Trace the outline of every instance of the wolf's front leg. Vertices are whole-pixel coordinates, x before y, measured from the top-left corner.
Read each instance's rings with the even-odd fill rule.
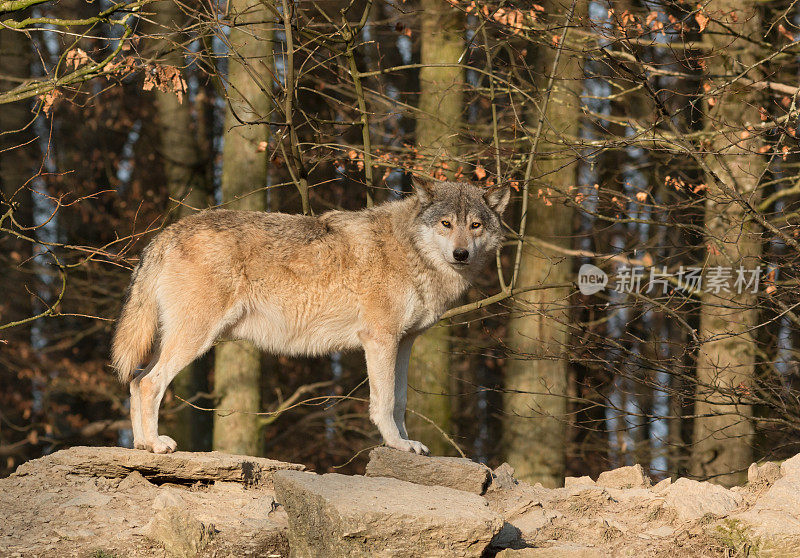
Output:
[[[393,417],[403,439],[408,439],[405,421],[407,406],[408,370],[413,343],[417,336],[412,334],[405,337],[399,343],[395,367],[395,396]]]
[[[398,353],[398,341],[390,335],[381,335],[365,334],[362,338],[366,359],[370,390],[370,417],[379,430],[387,446],[397,449],[422,454],[429,454],[429,449],[419,442],[406,439],[402,436],[395,419],[395,366]]]

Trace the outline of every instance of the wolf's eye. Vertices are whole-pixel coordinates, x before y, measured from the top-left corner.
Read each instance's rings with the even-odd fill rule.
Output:
[[[451,224],[448,220],[442,220],[441,223],[445,228],[451,228],[452,225]]]
[[[481,223],[477,222],[472,222],[471,224],[471,228],[473,229],[477,229],[481,227]]]

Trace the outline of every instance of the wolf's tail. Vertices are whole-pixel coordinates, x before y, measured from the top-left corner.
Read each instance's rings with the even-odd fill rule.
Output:
[[[142,255],[141,261],[133,273],[123,310],[118,321],[112,344],[112,366],[116,369],[120,382],[129,383],[134,376],[135,371],[148,355],[152,346],[158,325],[158,312],[156,298],[156,282],[158,273],[150,251],[146,249]]]

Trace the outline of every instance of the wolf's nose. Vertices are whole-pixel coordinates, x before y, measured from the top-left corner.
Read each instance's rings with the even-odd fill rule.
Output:
[[[467,260],[469,256],[468,250],[462,248],[458,248],[453,251],[453,256],[456,261],[462,262]]]

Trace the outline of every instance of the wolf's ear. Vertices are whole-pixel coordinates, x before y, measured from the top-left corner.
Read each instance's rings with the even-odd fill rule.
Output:
[[[433,201],[435,189],[435,179],[423,175],[413,174],[412,177],[412,184],[415,192],[423,205],[427,205]]]
[[[486,190],[483,197],[488,206],[498,214],[502,215],[510,199],[510,193],[511,195],[509,185],[500,183]]]

